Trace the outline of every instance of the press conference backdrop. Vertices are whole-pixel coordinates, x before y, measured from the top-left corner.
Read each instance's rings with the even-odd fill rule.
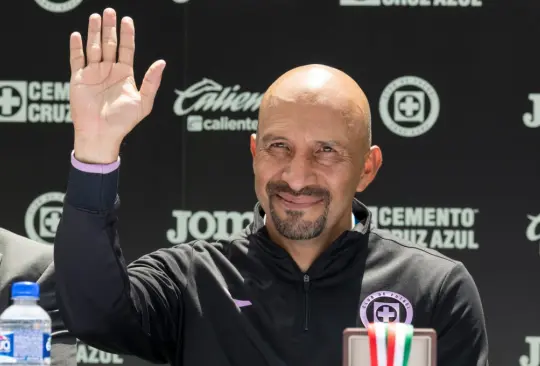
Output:
[[[255,130],[261,95],[274,79],[289,68],[308,63],[323,63],[345,70],[363,87],[372,105],[374,142],[383,150],[384,164],[375,182],[358,198],[371,208],[378,225],[465,263],[480,289],[487,320],[492,366],[540,366],[540,3],[536,0],[340,0],[311,1],[289,0],[108,0],[23,0],[4,3],[2,15],[2,57],[0,61],[0,226],[37,240],[52,243],[61,214],[73,135],[68,97],[69,85],[68,39],[72,30],[86,34],[88,16],[109,6],[134,18],[137,29],[135,71],[139,83],[151,62],[162,57],[168,63],[152,114],[129,135],[122,150],[121,196],[123,200],[120,228],[124,252],[129,261],[151,251],[194,239],[222,239],[249,223],[255,201],[248,136]],[[147,364],[137,358],[108,354],[80,344],[78,358],[80,364],[120,364],[137,366]]]

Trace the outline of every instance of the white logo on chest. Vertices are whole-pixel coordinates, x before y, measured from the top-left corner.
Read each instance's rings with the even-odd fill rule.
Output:
[[[403,296],[397,293],[388,291],[378,291],[367,296],[360,306],[360,317],[363,325],[367,328],[370,323],[381,322],[385,323],[398,322],[409,324],[412,324],[413,314],[413,309],[410,301]]]

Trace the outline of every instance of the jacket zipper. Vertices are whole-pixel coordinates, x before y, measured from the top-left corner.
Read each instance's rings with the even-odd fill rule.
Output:
[[[304,278],[304,316],[305,314],[304,321],[304,331],[308,331],[309,317],[309,295],[310,279],[309,275],[305,274],[303,280]]]

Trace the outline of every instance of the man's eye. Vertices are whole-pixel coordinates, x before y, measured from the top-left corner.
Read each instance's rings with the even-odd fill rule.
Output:
[[[331,147],[329,146],[323,146],[321,149],[322,152],[328,153],[336,151]]]
[[[273,143],[269,146],[272,148],[286,148],[286,145],[284,143],[280,142],[275,142],[277,143]]]

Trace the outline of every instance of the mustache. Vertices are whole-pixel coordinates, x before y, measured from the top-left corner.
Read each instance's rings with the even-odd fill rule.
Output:
[[[277,181],[273,182],[269,182],[266,187],[266,191],[269,197],[281,193],[287,193],[296,196],[314,196],[324,198],[329,201],[330,197],[330,192],[322,187],[316,186],[307,186],[298,191],[293,190],[286,182],[282,181]]]

